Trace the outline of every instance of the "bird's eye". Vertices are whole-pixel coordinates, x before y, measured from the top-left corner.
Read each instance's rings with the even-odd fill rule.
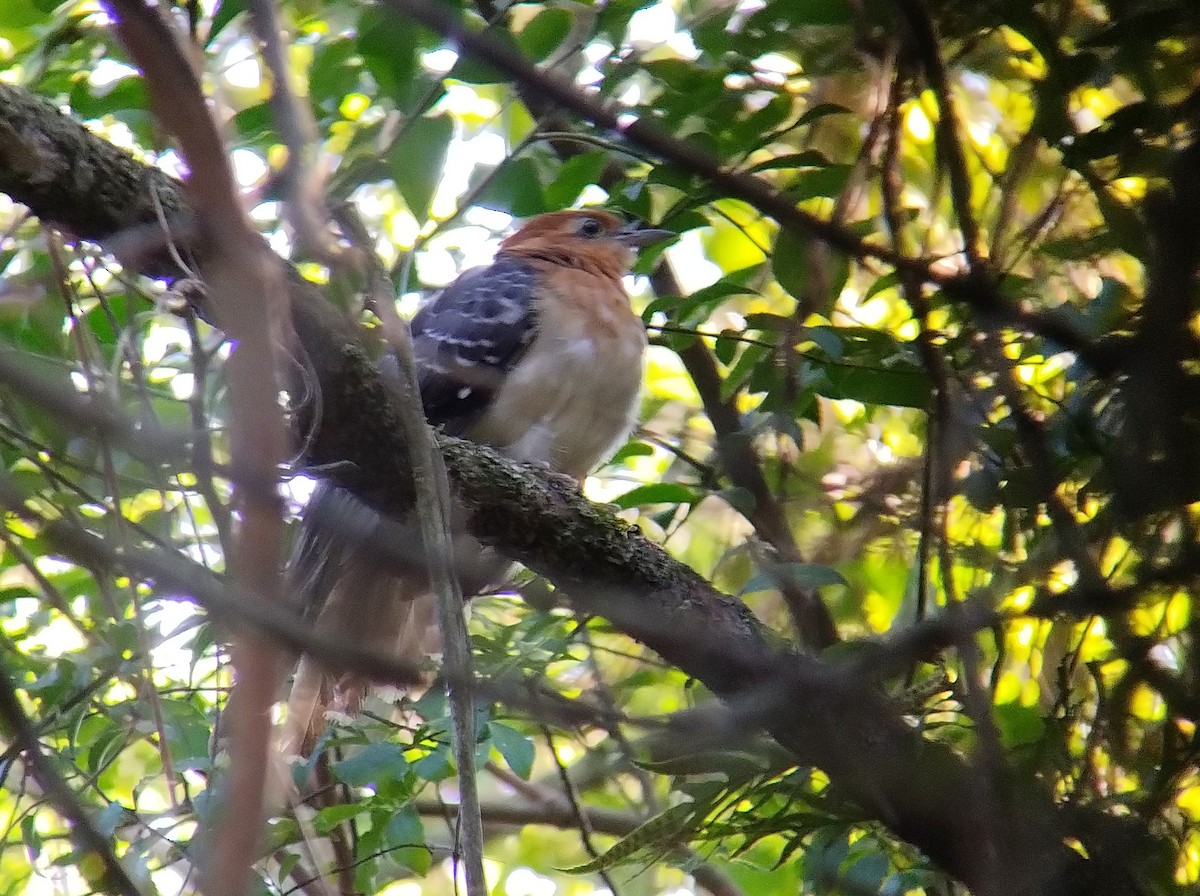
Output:
[[[578,228],[578,233],[583,236],[589,238],[593,238],[600,235],[603,231],[603,227],[600,221],[594,218],[584,218]]]

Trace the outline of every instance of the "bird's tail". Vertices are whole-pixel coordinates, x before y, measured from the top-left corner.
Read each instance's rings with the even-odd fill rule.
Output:
[[[322,482],[308,504],[287,576],[295,604],[324,640],[388,655],[417,666],[425,664],[431,654],[440,652],[436,600],[430,591],[419,530],[412,520],[386,520],[342,489]],[[279,752],[286,764],[311,755],[331,713],[357,714],[370,690],[370,680],[363,675],[333,671],[337,664],[305,653],[299,660],[278,739]],[[463,533],[454,537],[456,571],[465,594],[473,595],[503,578],[511,564]]]
[[[382,575],[367,564],[353,564],[333,591],[314,624],[316,632],[329,641],[395,657],[399,661],[420,667],[437,648],[436,605],[424,577]],[[370,692],[371,679],[360,674],[332,672],[320,659],[306,653],[300,659],[290,692],[280,746],[286,755],[308,756],[325,727],[327,713],[334,712],[356,715]]]

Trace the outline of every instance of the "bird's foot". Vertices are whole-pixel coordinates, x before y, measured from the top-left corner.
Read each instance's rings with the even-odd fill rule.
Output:
[[[531,460],[521,462],[538,476],[552,486],[556,491],[574,494],[582,493],[582,480],[576,477],[553,468],[549,463],[541,460]]]

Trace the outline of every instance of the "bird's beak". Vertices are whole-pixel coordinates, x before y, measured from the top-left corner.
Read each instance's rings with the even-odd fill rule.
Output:
[[[642,228],[638,222],[631,222],[623,227],[614,234],[615,239],[631,248],[640,248],[658,243],[679,236],[674,231],[656,228]]]

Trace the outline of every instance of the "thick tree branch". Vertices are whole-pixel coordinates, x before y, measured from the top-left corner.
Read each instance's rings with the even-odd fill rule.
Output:
[[[794,537],[783,507],[770,490],[750,435],[744,429],[735,396],[722,397],[721,378],[711,351],[698,339],[677,352],[692,379],[716,437],[716,454],[733,485],[746,491],[754,502],[748,518],[761,538],[773,547],[783,563],[792,564],[802,562],[804,558]],[[802,645],[808,648],[822,650],[838,642],[839,636],[831,613],[816,589],[801,586],[785,573],[772,577],[788,608]],[[664,259],[651,277],[659,297],[679,294],[678,282]]]
[[[135,269],[152,276],[187,275],[168,253],[164,224],[183,226],[190,218],[190,209],[177,181],[98,137],[69,117],[58,114],[44,100],[15,87],[0,82],[0,190],[76,238],[107,241],[106,247]]]
[[[1040,785],[1024,779],[997,783],[997,792],[982,800],[965,762],[944,745],[926,740],[869,680],[836,663],[787,653],[742,604],[722,594],[641,535],[558,480],[545,480],[480,446],[443,437],[438,441],[470,534],[548,577],[581,611],[599,614],[685,672],[703,682],[749,724],[762,724],[802,762],[822,768],[844,794],[981,894],[996,891],[985,871],[996,863],[1014,870],[1007,882],[1023,892],[1080,892],[1089,863],[1061,844],[1065,825]],[[356,334],[324,301],[314,288],[292,275],[288,281],[295,337],[321,387],[321,414],[301,413],[310,463],[383,513],[397,514],[412,506],[411,462],[393,398]],[[21,98],[26,112],[21,127],[0,129],[0,186],[43,218],[99,241],[112,234],[113,216],[91,213],[96,187],[63,199],[62,190],[78,186],[65,151],[85,145],[88,158],[106,151],[89,144],[101,142],[45,105],[38,114],[37,105]],[[118,182],[104,185],[104,197],[124,209],[141,202],[146,219],[124,217],[119,227],[155,222],[155,207],[139,198],[149,182],[166,195],[163,204],[182,211],[185,202],[160,178],[119,157],[112,164]],[[979,830],[1009,831],[993,861],[981,862],[977,854]],[[16,149],[27,174],[47,176],[33,189],[11,173],[8,155]],[[1,107],[20,91],[0,86],[0,121],[11,122]],[[43,136],[43,131],[70,135],[55,142]],[[40,154],[46,165],[30,164]]]
[[[139,0],[107,0],[121,40],[144,73],[157,122],[175,136],[190,171],[185,188],[208,247],[204,267],[211,313],[236,345],[225,366],[229,387],[231,457],[243,474],[235,483],[234,497],[240,516],[229,564],[241,595],[248,601],[282,602],[283,503],[277,487],[278,470],[285,458],[287,431],[278,398],[280,335],[287,316],[283,273],[277,260],[249,224],[221,134],[208,110],[200,82],[158,11]],[[235,672],[237,700],[230,703],[231,761],[221,800],[220,817],[206,820],[202,889],[208,894],[236,894],[246,892],[266,822],[264,794],[271,764],[271,708],[286,673],[285,653],[275,640],[243,632],[232,640],[231,655]]]
[[[1002,297],[997,280],[973,269],[965,273],[951,271],[929,259],[904,256],[879,243],[864,240],[852,230],[803,210],[793,199],[761,177],[729,168],[707,151],[670,134],[655,124],[651,116],[635,117],[629,109],[582,90],[562,78],[533,64],[510,46],[467,26],[458,16],[442,6],[422,0],[382,0],[386,7],[439,33],[466,52],[507,74],[521,89],[606,130],[612,131],[670,164],[699,177],[727,195],[740,199],[783,226],[794,228],[857,260],[878,260],[913,278],[940,288],[945,294],[991,321],[1020,328],[1052,340],[1076,354],[1096,372],[1105,375],[1117,372],[1126,359],[1121,346],[1099,346],[1069,320],[1050,311],[1027,310]]]

